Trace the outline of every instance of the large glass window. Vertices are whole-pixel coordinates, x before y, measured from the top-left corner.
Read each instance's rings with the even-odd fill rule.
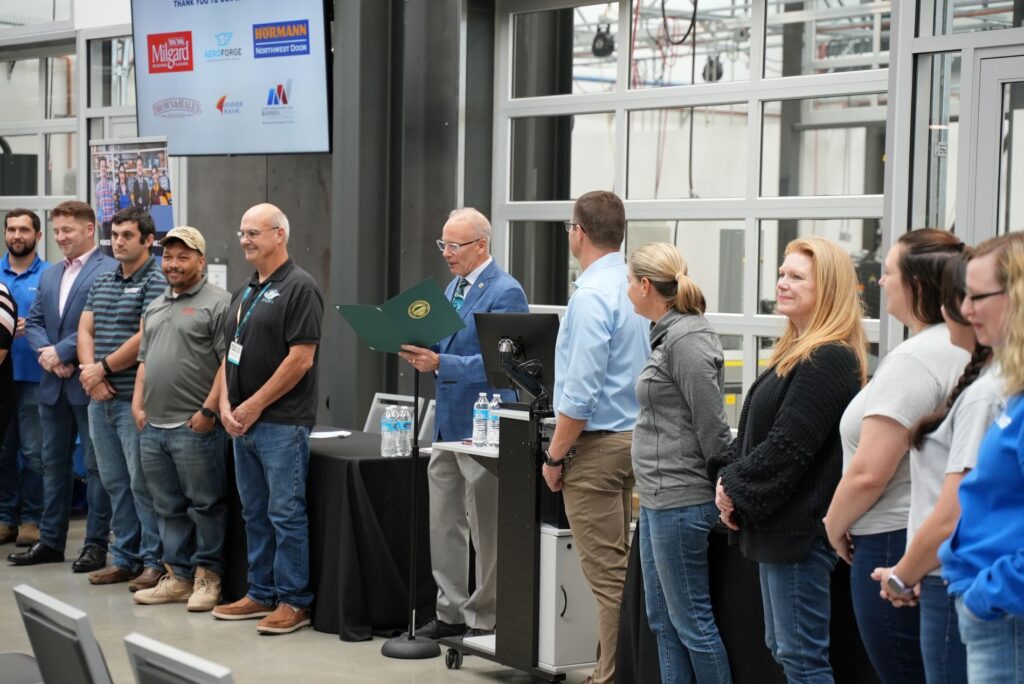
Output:
[[[1020,3],[1015,0],[923,0],[924,9],[921,33],[927,35],[929,26],[927,20],[930,15],[932,32],[936,35],[941,35],[998,30],[1022,26],[1024,15],[1020,7]]]
[[[70,20],[72,0],[0,0],[0,17],[2,21],[0,29],[10,29],[41,24],[45,24]]]
[[[745,195],[747,151],[747,104],[741,103],[698,107],[629,112],[629,156],[627,195],[630,199],[662,199],[740,197]]]
[[[541,201],[566,200],[593,189],[612,189],[614,162],[614,116],[609,113],[520,118],[512,121],[511,201]]]
[[[42,113],[39,74],[41,60],[37,58],[27,58],[0,62],[0,101],[4,102],[0,110],[0,123],[33,120],[39,119]]]
[[[89,106],[94,107],[112,107],[133,106],[135,102],[135,61],[132,38],[128,36],[89,41]]]
[[[911,228],[930,227],[954,229],[956,207],[956,178],[959,124],[961,58],[959,53],[938,53],[919,56],[916,73],[916,86],[920,107],[915,110],[913,137],[914,173]]]
[[[29,196],[38,194],[38,173],[40,158],[40,135],[0,135],[0,196]]]

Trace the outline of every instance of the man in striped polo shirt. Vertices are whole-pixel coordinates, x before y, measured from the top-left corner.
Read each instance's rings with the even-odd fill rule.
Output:
[[[91,289],[79,323],[78,344],[82,387],[90,397],[89,412],[90,429],[103,485],[110,496],[112,508],[111,527],[117,540],[110,547],[112,564],[89,575],[91,584],[107,584],[128,581],[130,591],[154,587],[162,575],[162,549],[153,502],[141,465],[139,434],[131,412],[141,334],[140,325],[143,312],[166,287],[166,281],[150,250],[155,238],[155,226],[152,218],[145,210],[133,207],[116,212],[112,218],[111,243],[115,259],[121,263],[115,270],[97,277]]]

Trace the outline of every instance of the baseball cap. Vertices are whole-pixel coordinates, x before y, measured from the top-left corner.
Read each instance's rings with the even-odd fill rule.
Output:
[[[198,251],[201,255],[205,255],[205,240],[202,234],[195,228],[188,226],[178,226],[169,231],[161,241],[161,245],[166,245],[169,240],[173,239],[177,239],[181,241],[189,247]]]

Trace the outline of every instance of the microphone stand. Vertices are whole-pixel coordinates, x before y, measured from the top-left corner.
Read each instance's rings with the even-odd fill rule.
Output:
[[[419,416],[420,382],[419,372],[413,369],[414,389],[412,447],[410,465],[412,469],[411,486],[410,528],[411,532],[410,551],[410,564],[408,576],[408,593],[409,597],[408,612],[408,632],[391,638],[382,645],[381,652],[383,656],[398,659],[424,659],[440,656],[440,647],[435,640],[425,637],[416,637],[415,632],[415,613],[417,602],[417,566],[418,532],[417,519],[419,491],[418,483],[419,473],[418,461],[419,457]]]

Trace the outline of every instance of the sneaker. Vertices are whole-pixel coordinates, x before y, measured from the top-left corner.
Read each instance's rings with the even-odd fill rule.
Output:
[[[19,526],[18,535],[15,544],[18,547],[29,547],[39,541],[39,526],[35,523],[26,523]]]
[[[5,524],[0,524],[0,545],[8,544],[16,540],[18,532],[17,528],[13,526]]]
[[[212,610],[221,602],[221,577],[214,572],[205,568],[197,567],[192,592],[186,609],[190,612],[204,612]]]
[[[284,634],[293,632],[312,623],[308,609],[298,608],[283,603],[278,605],[274,612],[259,622],[257,626],[257,631],[266,634]]]
[[[180,603],[189,601],[193,591],[193,583],[186,579],[176,576],[170,566],[165,566],[168,573],[162,576],[154,587],[146,589],[140,589],[133,593],[133,598],[136,603],[148,605],[157,605],[171,603]]]
[[[212,609],[212,614],[214,618],[224,620],[242,620],[267,617],[274,612],[273,607],[261,604],[246,596],[241,599],[229,604],[219,605]]]

